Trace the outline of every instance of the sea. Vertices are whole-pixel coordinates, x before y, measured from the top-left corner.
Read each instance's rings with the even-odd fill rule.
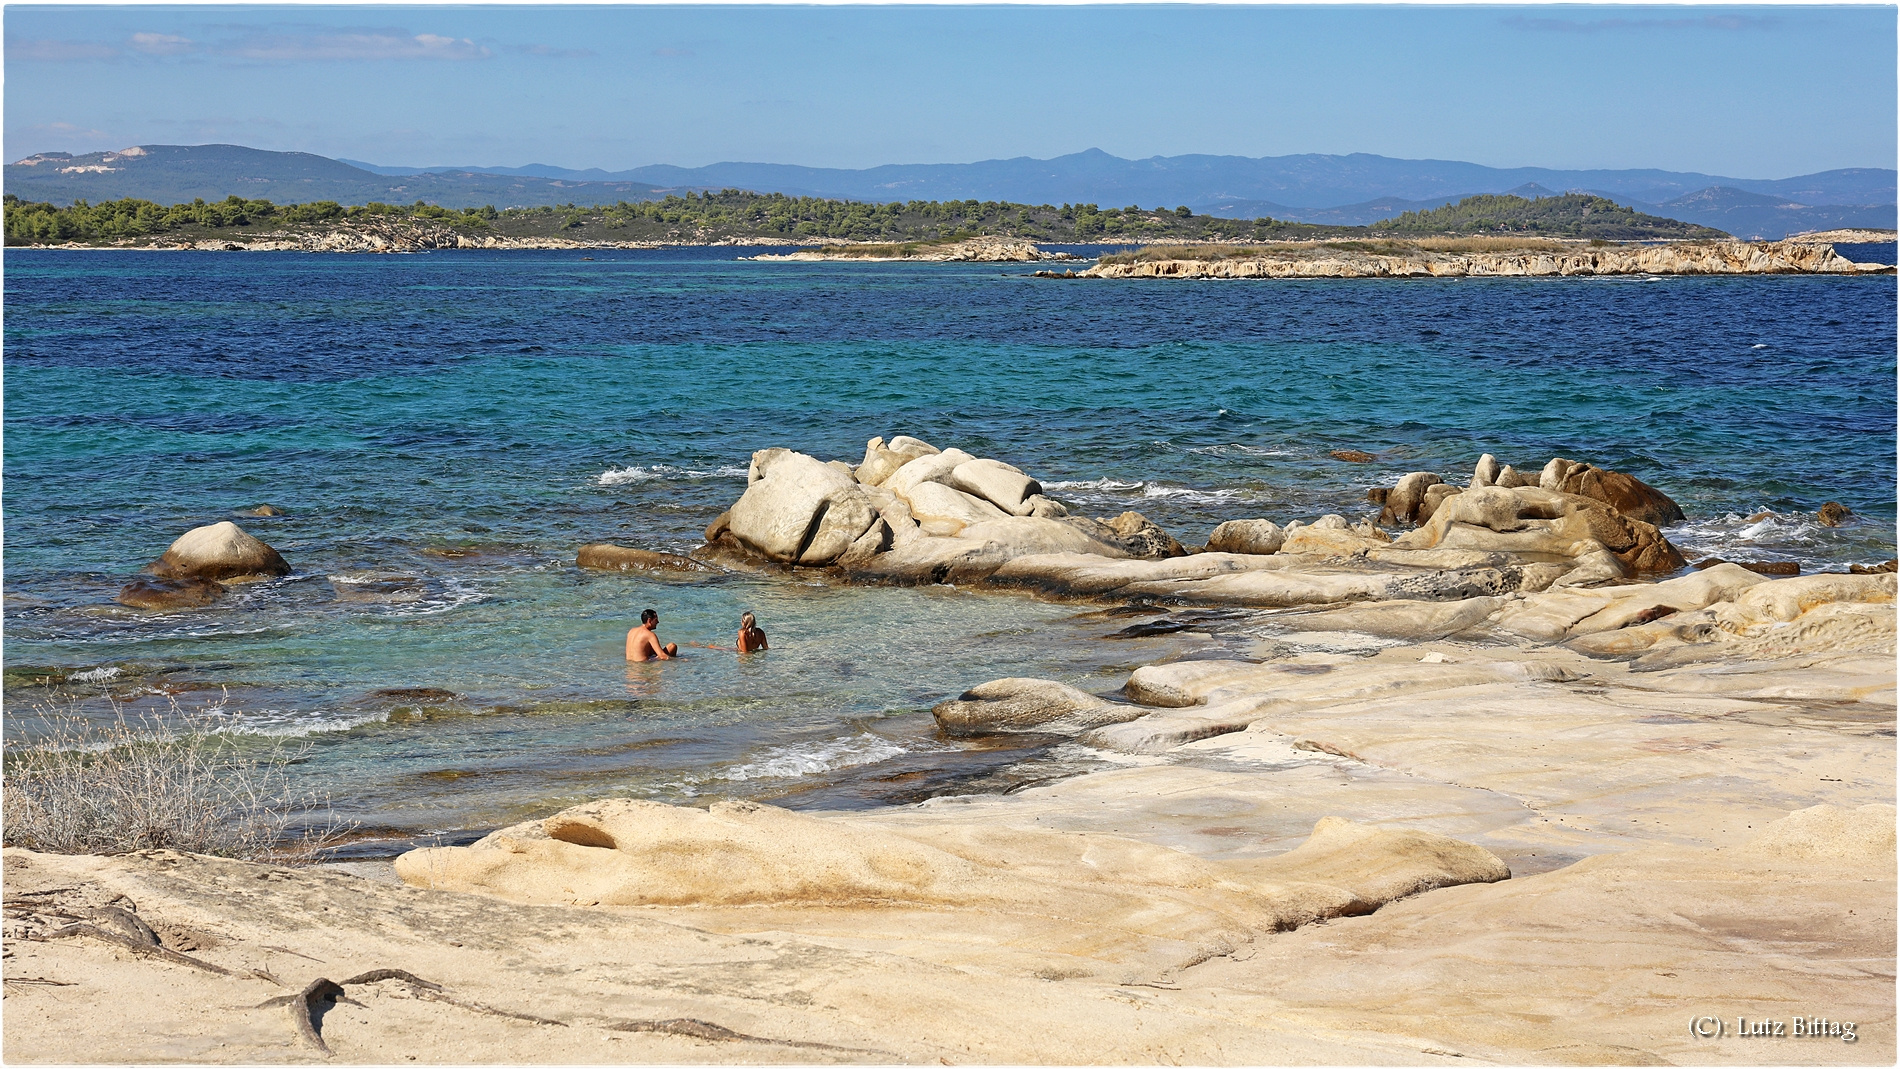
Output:
[[[1670,493],[1690,517],[1667,533],[1687,554],[1838,570],[1895,556],[1896,286],[1894,276],[1373,280],[1070,280],[1031,277],[1035,264],[758,263],[751,248],[470,252],[383,256],[7,250],[4,303],[4,735],[18,745],[61,721],[148,717],[290,757],[312,820],[347,825],[337,857],[386,857],[420,842],[458,842],[589,799],[618,796],[691,804],[742,797],[802,808],[859,808],[1018,788],[1126,760],[1046,735],[963,741],[936,732],[929,707],[994,677],[1040,676],[1111,694],[1134,666],[1167,657],[1213,656],[1278,636],[1270,613],[1206,613],[1166,627],[1113,607],[955,589],[856,586],[819,571],[671,577],[580,571],[574,553],[591,541],[686,553],[742,491],[752,451],[777,445],[856,463],[869,437],[905,434],[1019,465],[1075,510],[1105,517],[1135,509],[1193,545],[1225,519],[1368,515],[1367,491],[1417,469],[1462,479],[1483,452],[1532,472],[1557,455],[1632,473]],[[279,549],[295,570],[199,610],[147,614],[114,604],[114,595],[186,529],[228,519]],[[627,664],[623,638],[646,607],[687,655],[675,663]],[[729,650],[741,611],[756,612],[773,648],[743,659]],[[1841,248],[1853,259],[1893,263],[1890,245]],[[1815,522],[1828,500],[1853,511],[1839,528]]]

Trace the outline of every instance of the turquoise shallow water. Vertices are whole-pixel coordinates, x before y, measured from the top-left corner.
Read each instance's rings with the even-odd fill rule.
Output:
[[[1481,451],[1524,466],[1561,454],[1636,473],[1677,497],[1691,517],[1669,535],[1691,551],[1830,566],[1894,555],[1895,293],[1893,278],[1606,279],[1152,283],[1055,282],[993,265],[757,264],[725,249],[645,253],[462,253],[404,257],[9,252],[5,334],[7,733],[32,732],[35,702],[222,705],[219,730],[299,736],[314,746],[298,774],[330,791],[344,815],[395,836],[466,833],[606,792],[663,798],[776,797],[794,804],[870,804],[1075,767],[1089,755],[1035,740],[993,749],[935,737],[927,706],[984,679],[1025,673],[1109,690],[1129,666],[1192,643],[1101,641],[1127,622],[1024,599],[755,576],[682,583],[580,573],[573,550],[589,540],[681,550],[740,492],[750,451],[778,443],[856,461],[869,435],[907,433],[1015,462],[1091,514],[1138,509],[1193,543],[1224,519],[1364,512],[1364,490],[1415,468],[1464,473]],[[191,614],[143,615],[110,604],[116,590],[182,531],[263,501],[287,515],[238,522],[283,551],[298,573]],[[645,605],[661,610],[666,639],[729,642],[740,610],[757,610],[775,648],[759,659],[701,650],[680,664],[629,669],[619,650],[626,629]],[[1824,500],[1845,502],[1860,518],[1838,530],[1810,522]],[[90,676],[61,687],[28,686],[48,668]],[[1340,447],[1376,453],[1372,465],[1331,458]]]

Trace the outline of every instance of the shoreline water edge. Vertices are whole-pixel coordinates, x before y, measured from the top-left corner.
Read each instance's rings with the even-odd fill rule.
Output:
[[[1151,245],[1164,254],[1107,255],[1085,270],[1036,271],[1042,278],[1187,279],[1655,276],[1814,274],[1837,275],[1893,274],[1896,265],[1851,261],[1834,246],[1877,244],[1893,239],[1883,231],[1837,231],[1765,241],[1699,239],[1619,243],[1523,235],[1365,240],[1317,239],[1228,243],[1125,243],[1116,249]],[[1088,259],[1067,249],[1016,238],[989,237],[886,243],[839,239],[729,238],[708,242],[574,240],[550,237],[471,237],[446,228],[401,223],[324,233],[252,237],[245,240],[205,239],[171,244],[93,243],[29,244],[18,248],[44,250],[352,253],[399,254],[451,250],[524,251],[646,250],[794,247],[794,252],[745,255],[740,260],[786,263],[1031,263]]]
[[[350,1061],[1368,1064],[1885,1064],[1894,1060],[1895,561],[1813,572],[1683,551],[1669,536],[1687,518],[1660,474],[1619,472],[1565,457],[1478,458],[1467,480],[1414,471],[1369,492],[1361,518],[1231,519],[1192,547],[1137,511],[1091,518],[1034,475],[996,457],[899,434],[841,460],[775,447],[753,453],[743,490],[688,554],[596,541],[578,549],[578,570],[694,585],[732,576],[979,591],[1073,604],[1124,619],[1128,637],[1191,636],[1246,618],[1228,644],[1136,665],[1106,694],[1043,678],[980,680],[931,711],[946,738],[1054,737],[1099,751],[1107,767],[998,794],[956,794],[872,810],[799,812],[742,800],[699,808],[604,797],[455,846],[410,850],[387,871],[281,867],[152,850],[108,858],[6,851],[10,1055],[16,1060],[275,1062],[329,1054]],[[186,533],[125,596],[214,604],[231,582],[290,570],[277,552],[228,521]],[[128,1028],[103,1031],[70,1009],[108,994]]]

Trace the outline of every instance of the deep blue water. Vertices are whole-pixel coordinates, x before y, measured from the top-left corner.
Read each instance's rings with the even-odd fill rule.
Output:
[[[684,551],[740,491],[749,453],[772,444],[857,461],[869,436],[905,433],[1013,462],[1092,515],[1139,509],[1192,544],[1225,518],[1363,514],[1365,490],[1415,468],[1466,474],[1481,451],[1534,471],[1555,454],[1635,473],[1676,497],[1692,518],[1669,534],[1689,551],[1832,566],[1894,555],[1896,285],[1892,277],[1179,282],[1043,280],[1013,266],[737,263],[741,249],[396,256],[8,251],[5,299],[5,572],[9,732],[25,730],[48,690],[17,685],[35,667],[106,669],[81,704],[230,693],[219,724],[308,737],[318,746],[307,766],[362,820],[411,831],[474,828],[613,790],[673,799],[833,786],[830,804],[883,773],[928,781],[916,754],[976,757],[928,731],[927,706],[985,678],[1028,673],[1111,687],[1134,653],[1072,607],[945,591],[856,590],[753,577],[685,585],[577,572],[572,553],[591,540]],[[116,590],[184,530],[264,501],[287,515],[238,522],[282,551],[298,572],[197,613],[148,616],[111,605]],[[627,669],[618,642],[642,605],[661,607],[669,639],[728,642],[738,610],[757,608],[776,649],[744,665],[712,651],[659,672]],[[352,599],[349,578],[403,579],[398,601]],[[1844,502],[1859,518],[1839,530],[1809,522],[1824,501]],[[459,696],[441,707],[374,693],[437,687]],[[1332,459],[1335,448],[1374,452],[1371,465]]]

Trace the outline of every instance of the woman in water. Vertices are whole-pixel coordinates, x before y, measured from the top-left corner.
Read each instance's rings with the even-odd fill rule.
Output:
[[[755,615],[748,610],[742,614],[737,639],[737,650],[742,653],[768,649],[766,634],[757,626]]]

